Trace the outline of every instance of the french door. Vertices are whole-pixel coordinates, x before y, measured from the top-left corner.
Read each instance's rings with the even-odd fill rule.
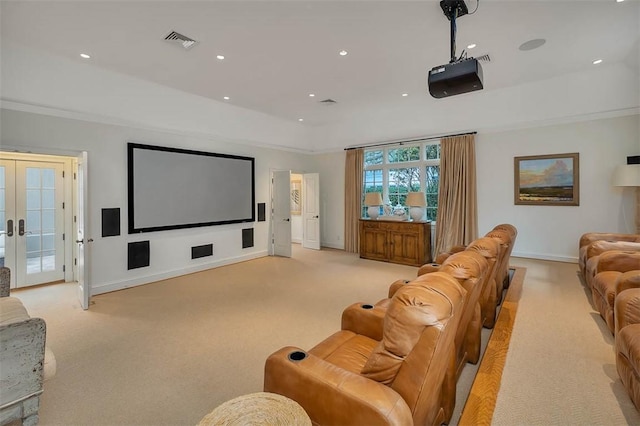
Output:
[[[22,287],[57,281],[64,280],[64,206],[63,163],[0,159],[0,264],[11,268],[11,287]]]

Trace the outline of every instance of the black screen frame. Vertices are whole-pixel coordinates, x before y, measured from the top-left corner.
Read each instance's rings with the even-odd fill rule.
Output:
[[[132,142],[128,142],[127,147],[128,197],[128,234],[134,234],[161,231],[221,225],[240,223],[255,222],[255,158],[251,157],[194,150],[144,144]],[[138,149],[158,151],[203,156],[249,161],[251,165],[251,216],[247,218],[242,218],[230,220],[214,221],[161,226],[145,227],[136,227],[135,220],[134,191],[135,186],[134,177],[134,150]]]

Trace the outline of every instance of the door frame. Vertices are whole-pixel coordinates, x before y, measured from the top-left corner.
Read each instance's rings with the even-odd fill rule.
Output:
[[[76,204],[74,201],[74,195],[78,192],[77,180],[73,178],[73,173],[74,167],[77,163],[78,156],[82,155],[86,151],[74,150],[52,150],[40,147],[11,146],[3,144],[1,151],[2,158],[13,160],[42,161],[50,161],[54,159],[62,160],[65,164],[64,168],[65,174],[69,173],[70,178],[64,180],[65,206],[69,205],[72,208],[65,208],[64,219],[65,233],[65,257],[64,262],[65,266],[64,278],[65,282],[71,282],[76,281],[77,271],[74,265],[74,260],[77,256],[76,231],[74,220],[74,216],[76,213]],[[85,272],[85,286],[90,289],[91,285],[87,275]],[[88,222],[85,226],[85,235],[90,235],[90,225]],[[88,207],[87,200],[85,200],[85,209],[89,212]]]

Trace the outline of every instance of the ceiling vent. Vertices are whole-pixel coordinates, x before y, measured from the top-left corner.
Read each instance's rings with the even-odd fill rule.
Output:
[[[183,48],[187,50],[191,48],[199,42],[189,37],[183,35],[175,31],[170,32],[167,36],[163,39],[172,43],[176,43],[180,44]]]
[[[485,62],[490,62],[491,60],[489,54],[484,54],[475,58],[477,59],[477,60]]]
[[[337,101],[336,101],[332,99],[328,98],[329,99],[326,99],[318,102],[324,105],[332,105],[337,104]]]

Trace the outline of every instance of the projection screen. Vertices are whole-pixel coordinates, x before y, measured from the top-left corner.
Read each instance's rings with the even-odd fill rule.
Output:
[[[255,221],[255,204],[254,158],[132,143],[128,143],[128,233],[137,233]]]

